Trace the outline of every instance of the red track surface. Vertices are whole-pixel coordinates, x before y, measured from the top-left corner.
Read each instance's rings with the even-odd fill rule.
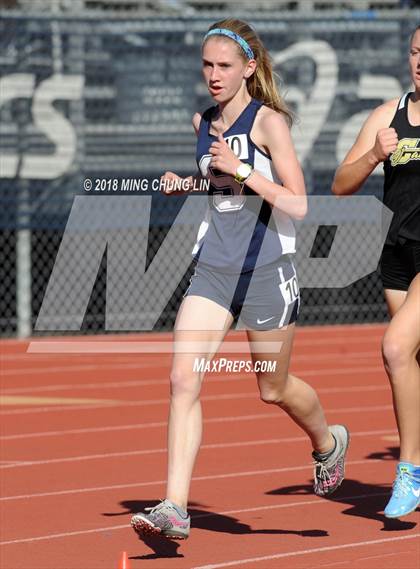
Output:
[[[129,526],[130,515],[164,496],[166,427],[170,354],[111,354],[59,355],[26,353],[28,342],[2,341],[2,394],[8,396],[62,398],[54,403],[32,400],[2,406],[1,457],[1,569],[116,569],[122,551],[127,550],[132,569],[153,568],[243,567],[255,569],[332,567],[337,568],[419,568],[418,511],[401,521],[387,521],[382,514],[393,477],[398,446],[388,384],[379,355],[383,326],[371,325],[298,329],[290,369],[317,388],[330,423],[343,422],[351,429],[352,439],[346,470],[347,479],[330,501],[312,495],[310,446],[307,439],[284,413],[259,401],[253,373],[209,374],[203,387],[204,439],[193,479],[190,506],[193,528],[189,541],[179,543],[157,539],[140,542]],[[68,402],[74,398],[107,400],[92,402]],[[244,338],[241,332],[232,332],[229,339]],[[139,338],[167,340],[169,335]]]

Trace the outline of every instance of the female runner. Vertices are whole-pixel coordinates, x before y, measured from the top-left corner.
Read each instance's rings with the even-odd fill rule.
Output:
[[[140,534],[160,534],[166,537],[183,539],[189,536],[190,518],[187,512],[188,495],[193,468],[201,440],[202,416],[199,397],[203,373],[194,371],[194,361],[200,356],[210,361],[239,312],[246,327],[254,363],[275,360],[275,372],[256,372],[261,399],[282,409],[306,432],[312,442],[315,467],[314,491],[319,495],[331,494],[341,483],[344,475],[344,460],[349,441],[347,429],[341,425],[328,426],[316,393],[309,385],[287,373],[299,303],[296,275],[291,256],[295,250],[294,228],[291,218],[301,219],[306,214],[306,201],[303,175],[296,156],[290,133],[291,115],[277,91],[269,55],[258,36],[246,22],[228,18],[211,26],[203,41],[202,51],[203,73],[207,87],[216,105],[203,113],[194,115],[193,124],[197,137],[197,160],[201,176],[211,180],[209,194],[212,200],[208,214],[200,227],[194,253],[197,266],[177,316],[175,327],[175,348],[171,374],[171,394],[168,433],[168,478],[166,498],[148,512],[132,516],[132,527]],[[201,353],[181,353],[176,347],[181,342],[201,343]],[[275,341],[282,348],[276,353],[263,353],[252,346]],[[163,177],[169,184],[181,178],[168,171]]]
[[[391,384],[395,414],[400,438],[400,460],[398,464],[392,495],[384,511],[386,517],[397,518],[408,514],[416,509],[420,502],[420,373],[418,360],[420,345],[420,84],[420,26],[417,26],[410,39],[409,67],[415,91],[407,93],[400,99],[391,100],[375,109],[364,124],[355,143],[336,172],[332,190],[337,195],[347,195],[356,192],[379,163],[384,163],[384,202],[394,213],[381,258],[380,267],[387,305],[391,321],[384,335],[382,347],[384,364]]]

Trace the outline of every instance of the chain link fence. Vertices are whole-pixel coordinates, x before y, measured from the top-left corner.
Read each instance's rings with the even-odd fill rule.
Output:
[[[110,284],[118,276],[131,282],[126,302],[135,297],[136,283],[164,248],[165,239],[185,200],[150,191],[150,186],[167,169],[185,177],[195,171],[195,137],[191,124],[192,114],[213,104],[201,79],[200,45],[206,29],[222,13],[129,18],[117,7],[94,11],[94,2],[69,11],[36,10],[29,13],[26,6],[9,1],[0,21],[1,58],[0,101],[1,138],[0,181],[0,318],[1,334],[8,336],[73,331],[87,333],[102,332],[110,328],[113,293]],[[293,134],[310,196],[328,196],[335,169],[354,139],[364,119],[375,106],[410,89],[407,62],[409,33],[420,19],[420,11],[408,8],[391,12],[310,13],[306,15],[272,11],[246,15],[271,52],[289,102],[298,117]],[[86,266],[86,272],[77,278],[87,286],[72,316],[70,307],[62,319],[62,296],[42,308],[47,295],[57,285],[53,275],[77,197],[83,200],[83,207],[111,197],[127,200],[127,192],[136,200],[150,198],[150,221],[145,228],[133,221],[123,222],[125,239],[115,235],[122,229],[114,220],[124,213],[106,215],[107,237],[101,243],[93,226],[82,230],[98,247],[79,246],[63,270],[70,288],[76,286],[77,267]],[[383,321],[387,315],[376,264],[363,277],[348,285],[317,285],[303,274],[301,324]],[[153,330],[171,329],[191,272],[191,266],[180,272],[180,242],[193,234],[187,223],[173,244],[172,264],[151,273],[143,311],[153,315]],[[302,270],[319,271],[319,284],[333,249],[340,221],[329,217],[309,218],[298,225],[298,245],[318,266],[297,258]],[[357,218],[363,237],[356,251],[343,240],[338,253],[342,262],[338,271],[353,262],[355,254],[369,254],[362,244],[377,241],[380,224]],[[367,181],[360,195],[382,197],[382,175],[380,170]],[[155,290],[171,290],[170,298],[156,306]],[[124,186],[132,181],[147,181],[148,190]],[[146,245],[144,262],[137,256],[137,249]],[[36,324],[40,313],[45,325]],[[87,193],[86,180],[93,182]],[[128,324],[116,328],[132,330]]]

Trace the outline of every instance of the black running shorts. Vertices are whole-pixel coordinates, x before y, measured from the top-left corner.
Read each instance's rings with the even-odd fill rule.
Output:
[[[407,240],[403,243],[398,243],[395,245],[385,245],[383,251],[380,263],[380,270],[384,288],[398,290],[407,291],[411,282],[420,270],[420,241]]]

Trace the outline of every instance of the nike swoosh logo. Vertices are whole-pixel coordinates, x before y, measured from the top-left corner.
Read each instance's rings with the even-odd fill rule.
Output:
[[[257,319],[257,324],[263,324],[274,318],[274,316],[267,319],[263,320],[261,320]]]
[[[413,494],[418,498],[420,497],[420,488],[416,489],[412,489]]]

